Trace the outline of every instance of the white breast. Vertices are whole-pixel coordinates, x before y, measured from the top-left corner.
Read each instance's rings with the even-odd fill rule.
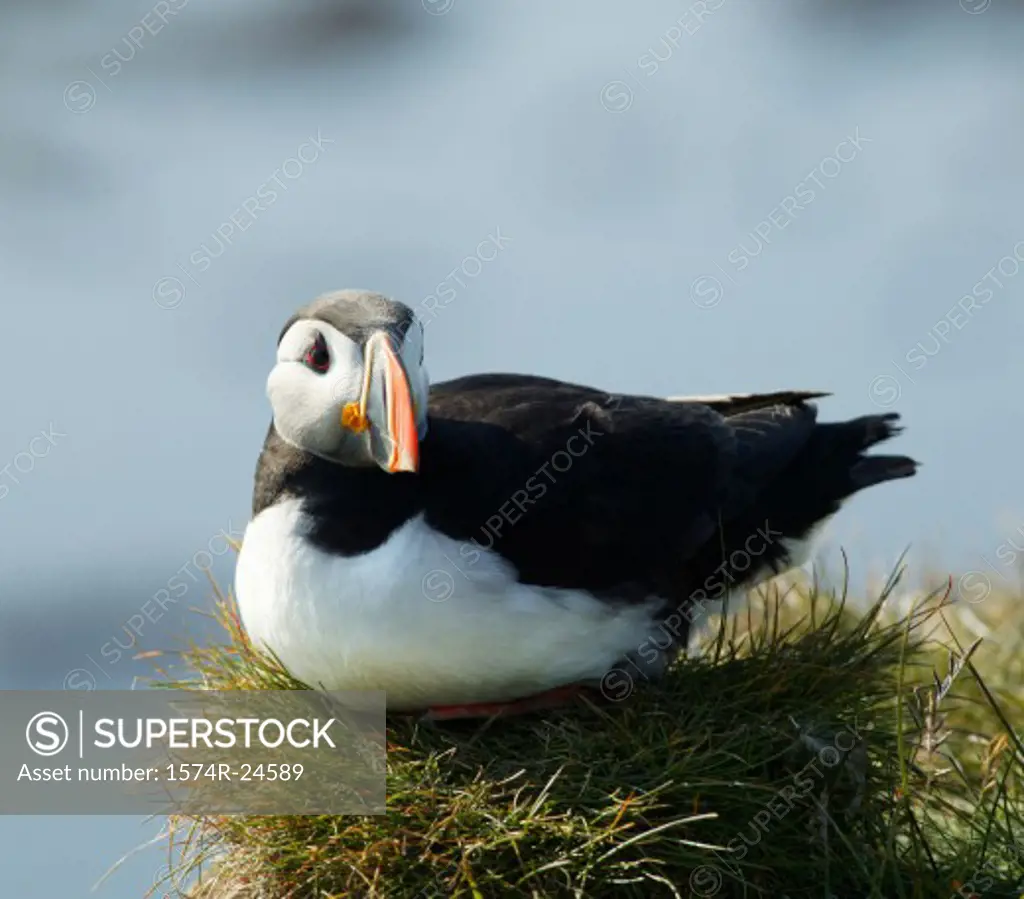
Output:
[[[386,689],[390,709],[418,709],[430,706],[507,700],[582,681],[597,681],[622,657],[637,650],[651,632],[651,616],[659,601],[614,608],[581,591],[526,586],[517,582],[514,569],[498,555],[434,532],[417,516],[398,529],[377,550],[354,557],[334,556],[313,546],[306,540],[301,500],[290,499],[263,510],[247,527],[236,573],[236,592],[243,622],[253,641],[271,648],[297,678],[325,690]]]

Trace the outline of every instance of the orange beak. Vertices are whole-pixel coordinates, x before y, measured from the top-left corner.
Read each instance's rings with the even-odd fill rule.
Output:
[[[419,441],[416,418],[408,377],[400,357],[394,348],[390,336],[385,332],[376,332],[367,342],[365,352],[366,377],[360,405],[371,432],[371,450],[378,465],[388,473],[417,472],[419,465]]]

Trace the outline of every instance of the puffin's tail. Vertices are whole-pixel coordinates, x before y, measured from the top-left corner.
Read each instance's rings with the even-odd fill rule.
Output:
[[[825,459],[832,459],[832,465],[825,465],[825,479],[820,485],[823,489],[835,492],[837,502],[864,488],[890,480],[914,476],[919,463],[907,456],[895,455],[865,455],[866,450],[901,433],[903,428],[898,425],[899,416],[896,412],[887,414],[866,416],[842,423],[818,425],[810,450],[816,450]]]
[[[883,482],[914,476],[919,463],[909,457],[900,455],[868,455],[867,450],[896,436],[902,431],[897,412],[859,417],[845,422],[818,424],[806,446],[766,494],[762,508],[773,529],[783,535],[780,541],[783,548],[771,566],[775,572],[803,564],[810,550],[810,540],[816,527],[838,511],[842,502],[861,490]]]
[[[723,600],[729,592],[751,587],[766,577],[803,564],[809,556],[816,528],[837,512],[844,500],[863,489],[883,482],[913,476],[919,463],[909,457],[897,455],[868,455],[868,449],[901,433],[898,413],[865,416],[845,422],[814,424],[806,442],[743,513],[719,523],[717,531],[686,564],[687,576],[671,606],[663,612],[661,628],[674,634],[673,651],[686,645],[690,623],[710,609],[704,603]],[[656,660],[662,660],[662,667],[651,667],[649,658],[645,670],[658,674],[671,654],[661,653]],[[640,660],[629,658],[633,664],[641,665]]]
[[[806,444],[757,499],[752,510],[722,525],[722,529],[702,552],[698,569],[719,570],[730,588],[750,586],[767,574],[778,573],[805,563],[816,528],[837,512],[844,500],[861,490],[884,482],[913,476],[919,466],[915,460],[903,455],[868,455],[868,449],[901,433],[898,413],[863,416],[844,422],[816,424]]]
[[[822,426],[845,428],[853,441],[860,439],[860,449],[856,461],[849,469],[850,495],[858,490],[889,480],[913,476],[916,472],[919,463],[907,456],[893,455],[865,456],[863,451],[902,432],[903,428],[895,424],[900,420],[897,412],[884,415],[867,416],[836,426]]]

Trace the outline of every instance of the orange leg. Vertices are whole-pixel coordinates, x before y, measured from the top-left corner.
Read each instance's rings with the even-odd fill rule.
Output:
[[[489,718],[499,716],[517,715],[564,706],[579,696],[590,691],[590,687],[580,684],[572,684],[520,699],[502,702],[431,707],[424,715],[424,720],[437,721],[444,721],[471,718]]]

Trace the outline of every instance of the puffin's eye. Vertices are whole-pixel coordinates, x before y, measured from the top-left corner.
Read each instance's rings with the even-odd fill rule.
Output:
[[[309,348],[306,353],[303,361],[306,366],[316,372],[321,374],[326,373],[330,366],[330,356],[325,339],[322,334],[318,332],[313,343]]]

